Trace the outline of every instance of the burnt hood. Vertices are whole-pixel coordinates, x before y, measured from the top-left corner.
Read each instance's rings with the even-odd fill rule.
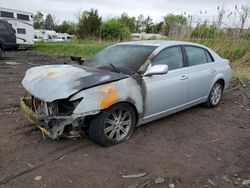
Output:
[[[118,73],[105,70],[96,69],[83,66],[75,65],[48,65],[44,66],[40,66],[28,69],[22,82],[23,86],[29,93],[38,98],[42,100],[47,102],[51,102],[58,99],[62,99],[67,98],[72,95],[81,90],[85,89],[102,84],[118,80],[125,78],[130,76],[120,73]]]

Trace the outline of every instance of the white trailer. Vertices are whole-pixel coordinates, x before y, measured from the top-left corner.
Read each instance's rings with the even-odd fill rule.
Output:
[[[57,32],[53,30],[49,30],[37,29],[39,30],[34,30],[34,41],[37,42],[41,41],[48,42],[59,42],[70,41],[72,39],[73,35],[69,35],[68,33],[55,33]]]
[[[4,8],[0,7],[0,19],[8,21],[12,26],[16,33],[17,43],[21,48],[26,48],[33,47],[34,43],[33,37],[34,38],[33,18],[33,14],[29,12],[27,12],[11,9]]]
[[[34,41],[37,42],[42,41],[47,42],[52,40],[52,36],[50,35],[55,35],[56,33],[56,32],[52,30],[37,29],[35,30],[34,31]]]

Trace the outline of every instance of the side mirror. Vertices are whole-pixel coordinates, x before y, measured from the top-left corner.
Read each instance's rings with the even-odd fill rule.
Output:
[[[166,74],[168,71],[168,65],[162,64],[158,64],[160,65],[155,65],[149,68],[148,69],[145,73],[144,76],[150,76],[155,75]]]

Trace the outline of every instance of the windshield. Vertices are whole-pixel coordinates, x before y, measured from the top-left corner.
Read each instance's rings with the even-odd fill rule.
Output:
[[[137,45],[116,45],[106,48],[91,58],[85,65],[88,66],[97,68],[102,69],[107,69],[116,72],[121,72],[127,74],[132,74],[138,71],[138,70],[142,64],[146,61],[148,57],[156,48],[155,46]]]

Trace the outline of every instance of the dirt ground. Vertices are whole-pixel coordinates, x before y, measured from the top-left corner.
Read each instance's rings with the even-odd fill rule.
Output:
[[[137,128],[129,140],[121,144],[107,148],[101,147],[91,142],[87,137],[76,140],[65,140],[53,141],[49,139],[44,140],[40,131],[34,126],[29,124],[22,116],[19,106],[19,97],[25,94],[21,82],[26,70],[30,67],[47,64],[56,64],[66,62],[68,58],[55,58],[27,51],[7,52],[0,62],[0,94],[1,98],[0,113],[0,187],[110,187],[174,187],[178,188],[209,187],[223,187],[227,188],[240,187],[250,187],[245,180],[250,180],[250,85],[243,87],[236,83],[226,92],[220,105],[214,109],[209,109],[202,106],[198,106]],[[134,178],[124,178],[123,175],[139,174],[146,173],[144,177]]]

